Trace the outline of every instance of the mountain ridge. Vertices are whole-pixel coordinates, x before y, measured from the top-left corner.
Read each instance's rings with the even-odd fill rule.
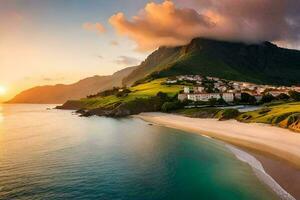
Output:
[[[189,44],[176,47],[161,47],[148,56],[146,60],[139,65],[131,74],[124,78],[123,83],[126,85],[130,85],[139,80],[147,76],[162,77],[178,75],[199,74],[233,80],[245,81],[257,83],[272,84],[278,84],[287,85],[300,83],[300,51],[278,47],[274,44],[266,41],[258,44],[248,44],[241,42],[231,42],[200,38],[194,38]]]
[[[194,38],[189,44],[175,47],[160,47],[149,55],[140,65],[132,67],[125,68],[109,76],[97,76],[91,77],[81,80],[76,83],[68,85],[40,86],[26,90],[15,96],[9,103],[63,103],[70,99],[74,100],[109,89],[113,87],[130,86],[139,81],[150,78],[152,79],[171,76],[200,74],[206,76],[210,76],[222,78],[229,80],[244,81],[262,84],[285,85],[291,85],[300,84],[300,51],[297,50],[281,48],[270,42],[265,41],[258,44],[248,44],[241,42],[232,42],[215,40],[203,38]]]
[[[113,87],[122,87],[122,78],[131,72],[136,67],[128,67],[116,72],[112,75],[102,76],[97,75],[90,77],[85,78],[76,82],[72,84],[61,84],[51,85],[37,86],[23,91],[10,100],[5,103],[34,103],[41,104],[45,103],[56,104],[61,104],[70,99],[75,100],[85,97],[88,95],[97,93],[101,91],[109,89]]]

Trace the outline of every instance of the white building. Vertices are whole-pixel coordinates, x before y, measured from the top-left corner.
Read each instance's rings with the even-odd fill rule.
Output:
[[[178,99],[179,101],[183,101],[187,99],[187,94],[178,94]]]
[[[260,101],[262,99],[262,95],[254,95],[255,99],[258,101]]]
[[[177,80],[167,80],[166,83],[171,84],[177,83]]]
[[[300,86],[292,86],[292,89],[295,91],[300,92]]]
[[[238,93],[234,93],[235,98],[237,99],[241,99],[241,93],[239,91]]]
[[[225,92],[227,89],[227,87],[225,86],[221,86],[223,87],[218,88],[221,92]]]
[[[227,102],[233,102],[234,100],[234,93],[223,93],[222,95],[223,99]]]
[[[208,100],[214,98],[216,99],[220,99],[221,97],[222,96],[218,93],[197,93],[199,94],[195,93],[197,94],[189,94],[187,95],[187,99],[193,101],[210,101]]]
[[[190,88],[188,87],[184,87],[184,93],[188,94],[189,92],[190,94]]]
[[[194,87],[194,93],[203,93],[205,89],[204,87]]]
[[[258,94],[262,94],[265,90],[265,88],[263,87],[258,87],[260,88],[256,88],[258,89],[256,90]]]

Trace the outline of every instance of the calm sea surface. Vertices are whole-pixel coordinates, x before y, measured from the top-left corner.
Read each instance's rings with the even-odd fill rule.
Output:
[[[240,161],[222,144],[208,138],[171,129],[157,126],[151,126],[139,119],[114,119],[97,117],[81,118],[68,111],[52,110],[46,110],[47,105],[0,105],[0,200],[10,199],[31,200],[35,199],[52,200],[68,199],[77,200],[89,199],[106,200],[236,200],[261,200],[278,199],[275,195],[254,176],[251,168]]]

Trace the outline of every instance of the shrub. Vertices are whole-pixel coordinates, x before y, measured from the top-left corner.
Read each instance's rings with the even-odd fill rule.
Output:
[[[264,104],[262,103],[268,103],[274,100],[276,100],[276,99],[273,95],[269,94],[265,94],[262,96],[262,100],[261,98],[260,103]]]
[[[215,98],[211,98],[210,100],[209,98],[208,104],[211,106],[217,105],[217,99]]]
[[[236,109],[224,109],[224,110],[219,112],[221,112],[219,119],[220,120],[225,120],[234,119],[239,116],[240,112]]]
[[[241,98],[240,102],[242,103],[251,104],[255,104],[256,102],[256,98],[253,96],[247,93],[241,93]]]
[[[171,102],[166,102],[162,105],[161,110],[163,112],[168,112],[179,109],[182,107],[180,102],[178,101],[175,101]]]
[[[300,119],[300,113],[296,113],[291,115],[290,115],[287,120],[287,126],[289,126],[294,123],[298,120]]]
[[[124,116],[141,113],[142,112],[151,112],[160,111],[162,106],[164,102],[159,98],[156,96],[152,97],[146,98],[137,98],[131,101],[122,103],[116,110],[118,110],[120,114],[117,115],[124,115]]]
[[[156,96],[162,100],[168,100],[168,96],[167,93],[161,92],[162,91],[158,92]]]
[[[258,113],[262,115],[266,114],[272,110],[269,108],[264,108],[262,109],[258,112]]]
[[[116,95],[118,97],[124,97],[128,96],[128,95],[131,91],[130,90],[126,88],[126,89],[121,90],[123,91],[118,91]]]
[[[296,91],[289,91],[289,94],[292,99],[296,101],[300,101],[300,93]]]
[[[282,100],[288,100],[290,98],[289,95],[285,94],[286,93],[282,93],[278,95],[277,98],[277,99]]]
[[[223,98],[220,98],[217,100],[217,104],[220,105],[227,105],[227,103]]]
[[[294,113],[285,113],[283,114],[282,114],[273,118],[272,120],[272,124],[277,124],[281,122],[287,118]]]

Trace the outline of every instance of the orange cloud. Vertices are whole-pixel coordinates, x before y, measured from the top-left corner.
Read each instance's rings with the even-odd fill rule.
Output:
[[[110,42],[110,45],[114,46],[118,46],[119,44],[119,42],[114,40]]]
[[[289,43],[299,42],[300,38],[300,1],[298,0],[204,0],[193,0],[189,1],[181,0],[175,0],[171,1],[167,0],[162,3],[149,3],[135,16],[129,19],[121,12],[110,17],[109,22],[120,35],[126,36],[137,43],[138,50],[152,50],[160,46],[174,46],[186,44],[192,39],[196,37],[202,37],[221,40],[236,41],[251,43],[266,41],[285,41]],[[194,9],[176,7],[175,3],[182,6],[192,6]]]
[[[92,23],[88,22],[83,24],[83,28],[86,30],[95,32],[100,33],[105,33],[106,31],[106,29],[102,24],[98,23]]]
[[[123,13],[119,13],[112,16],[109,20],[110,24],[114,27],[119,34],[127,36],[138,44],[138,50],[151,50],[160,46],[174,46],[187,43],[193,38],[196,37],[207,28],[213,28],[214,24],[209,18],[196,12],[195,10],[186,8],[176,8],[173,2],[169,1],[166,1],[160,4],[152,3],[148,3],[138,16],[134,16],[131,20],[127,20]]]

